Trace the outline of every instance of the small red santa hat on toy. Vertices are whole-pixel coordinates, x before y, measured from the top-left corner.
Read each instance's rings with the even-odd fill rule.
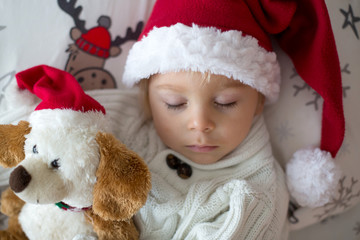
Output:
[[[45,65],[39,65],[20,72],[16,74],[17,84],[20,90],[27,90],[35,96],[41,99],[41,101],[30,115],[29,120],[32,130],[51,131],[56,135],[56,129],[72,128],[76,125],[76,129],[94,132],[102,131],[106,130],[105,111],[104,107],[91,97],[85,93],[75,78],[70,74],[62,70]]]
[[[340,176],[334,159],[344,139],[344,119],[342,103],[342,93],[341,72],[333,34],[326,6],[323,0],[294,0],[286,1],[252,0],[215,0],[206,2],[198,0],[158,0],[146,25],[139,39],[130,50],[124,71],[123,82],[130,87],[153,74],[180,71],[192,71],[224,75],[249,85],[263,94],[269,103],[276,102],[280,87],[280,69],[270,38],[276,39],[279,45],[291,58],[298,73],[324,100],[322,118],[322,132],[320,148],[298,150],[287,166],[287,182],[291,194],[301,206],[317,207],[327,203],[335,190]]]

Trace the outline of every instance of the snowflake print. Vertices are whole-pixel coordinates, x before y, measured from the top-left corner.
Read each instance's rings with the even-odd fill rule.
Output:
[[[293,72],[291,76],[290,75],[290,79],[294,78],[298,76],[299,76],[295,68],[292,68]]]
[[[350,146],[347,141],[344,141],[347,139],[344,139],[343,143],[340,149],[339,150],[338,154],[337,156],[339,157],[345,155],[350,154]]]
[[[353,230],[354,230],[356,235],[360,235],[360,222],[357,222],[356,225]]]
[[[303,83],[301,85],[297,84],[294,84],[293,87],[295,90],[293,96],[295,97],[299,95],[301,93],[305,91],[311,91],[313,96],[313,98],[305,103],[306,106],[313,106],[315,111],[319,110],[320,101],[322,100],[322,97],[305,82],[301,82]],[[341,68],[341,73],[344,74],[351,74],[348,63],[347,62],[343,68]],[[344,86],[343,84],[342,88],[343,92],[343,97],[346,98],[347,96],[347,91],[351,89],[351,87],[349,86]],[[290,79],[300,77],[294,68],[293,69],[293,73],[290,77]]]
[[[276,133],[281,143],[284,140],[288,140],[290,136],[291,137],[295,135],[292,133],[292,129],[289,126],[287,121],[285,122],[281,122],[279,126],[275,128]]]
[[[306,90],[311,90],[311,87],[307,84],[304,82],[302,86],[297,85],[293,85],[293,88],[296,90],[293,96],[296,97],[301,91]]]
[[[349,65],[347,62],[345,65],[341,70],[342,73],[351,74],[350,70],[348,69]]]
[[[316,111],[319,109],[318,101],[320,101],[322,99],[320,95],[321,94],[319,94],[315,91],[313,91],[314,99],[310,101],[309,101],[305,104],[306,106],[313,105]]]
[[[347,62],[344,67],[341,69],[341,73],[348,74],[349,74],[350,76],[351,72],[349,69],[349,65]],[[343,95],[345,99],[347,96],[347,90],[349,90],[352,88],[349,86],[345,86],[341,87],[343,88]]]
[[[346,176],[342,177],[339,181],[338,195],[335,197],[328,203],[323,206],[323,212],[314,216],[321,220],[327,216],[332,215],[335,211],[340,209],[344,210],[350,207],[353,199],[356,198],[360,197],[360,190],[355,191],[355,186],[358,182],[358,180],[357,180],[352,177],[348,186],[345,186],[345,184]]]

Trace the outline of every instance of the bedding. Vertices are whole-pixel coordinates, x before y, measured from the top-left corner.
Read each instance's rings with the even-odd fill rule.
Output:
[[[123,88],[121,78],[127,53],[137,37],[141,28],[148,17],[155,0],[104,0],[100,1],[82,0],[33,0],[29,1],[15,0],[0,0],[0,124],[15,123],[20,119],[26,119],[36,101],[26,102],[12,98],[16,72],[40,64],[45,64],[69,71],[76,77],[85,90],[117,88]],[[291,240],[310,239],[360,239],[360,147],[360,110],[358,106],[360,102],[360,0],[326,0],[339,53],[343,82],[343,99],[346,122],[345,140],[335,160],[343,169],[343,175],[338,185],[338,193],[330,203],[322,207],[312,209],[293,206],[290,219],[292,226]],[[320,140],[322,100],[296,73],[290,60],[280,49],[276,49],[281,67],[282,75],[281,94],[278,102],[265,108],[265,116],[271,137],[274,154],[283,167],[295,150],[308,145],[318,145]],[[0,187],[5,188],[8,184],[9,170],[0,169]],[[7,220],[0,216],[0,221],[5,225]]]

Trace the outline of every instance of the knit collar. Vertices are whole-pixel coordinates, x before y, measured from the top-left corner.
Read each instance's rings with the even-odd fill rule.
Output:
[[[62,202],[55,203],[56,206],[63,210],[68,211],[76,212],[80,212],[88,210],[92,208],[92,206],[81,208],[79,208],[67,205],[67,204],[61,201]]]

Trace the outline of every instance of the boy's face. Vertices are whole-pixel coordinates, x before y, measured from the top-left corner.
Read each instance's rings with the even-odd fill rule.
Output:
[[[210,164],[218,161],[237,147],[246,137],[251,127],[254,116],[262,111],[263,103],[262,99],[257,91],[250,87],[239,82],[220,75],[210,75],[210,81],[203,80],[201,73],[178,72],[174,73],[159,74],[152,77],[149,83],[149,103],[155,127],[162,141],[170,148],[199,164]]]

